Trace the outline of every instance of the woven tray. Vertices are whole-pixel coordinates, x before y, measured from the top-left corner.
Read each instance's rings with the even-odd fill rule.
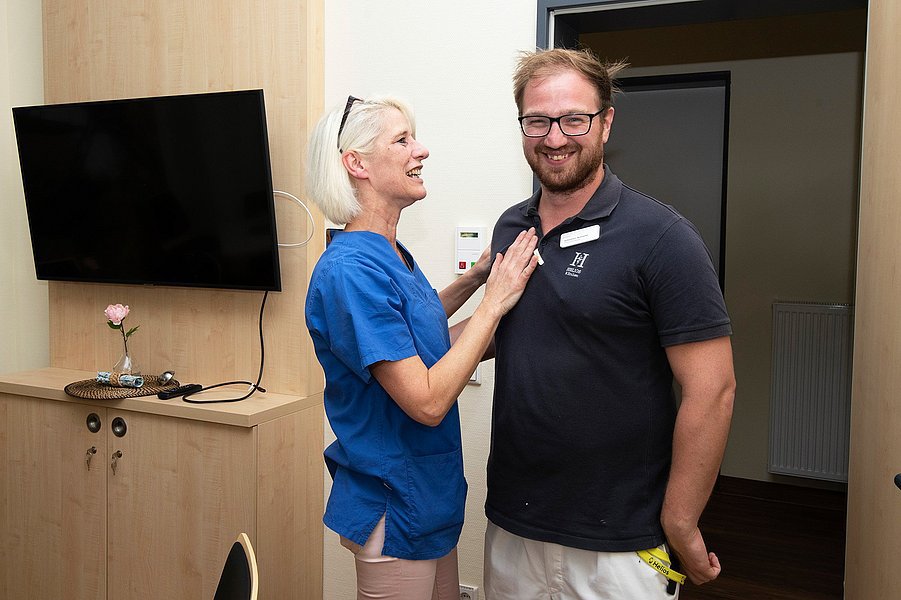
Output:
[[[75,397],[87,399],[119,399],[155,395],[162,391],[173,389],[181,385],[176,379],[172,379],[163,386],[155,382],[155,377],[145,378],[145,384],[141,388],[118,387],[100,383],[93,379],[84,380],[73,382],[65,386],[64,390],[66,394]]]

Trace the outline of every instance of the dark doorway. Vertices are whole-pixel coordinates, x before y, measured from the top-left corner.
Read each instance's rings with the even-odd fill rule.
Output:
[[[725,242],[726,192],[729,104],[729,72],[705,72],[687,74],[621,78],[618,82],[621,92],[616,98],[612,133],[605,147],[605,161],[627,185],[671,205],[698,228],[709,250],[723,287],[725,274]]]

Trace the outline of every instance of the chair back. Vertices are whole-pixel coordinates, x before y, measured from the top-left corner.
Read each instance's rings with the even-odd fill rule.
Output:
[[[249,537],[244,533],[240,533],[231,548],[222,571],[215,595],[213,600],[256,600],[258,592],[258,575],[255,555]]]

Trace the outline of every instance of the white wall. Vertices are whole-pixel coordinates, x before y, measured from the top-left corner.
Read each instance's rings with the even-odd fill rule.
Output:
[[[48,296],[46,284],[37,282],[35,278],[10,107],[42,103],[43,97],[41,2],[30,0],[4,0],[0,5],[0,103],[3,113],[0,123],[0,258],[0,373],[4,373],[46,366],[49,362]]]
[[[432,153],[424,163],[423,178],[429,193],[426,199],[403,212],[398,237],[412,252],[436,290],[453,281],[453,238],[456,225],[492,227],[502,210],[530,195],[532,175],[523,157],[510,78],[517,51],[535,47],[536,7],[534,0],[443,2],[327,0],[325,19],[325,106],[343,105],[348,94],[363,97],[380,93],[396,94],[410,102],[417,115],[417,137]],[[461,399],[465,470],[469,486],[466,520],[459,548],[461,583],[481,586],[484,524],[485,466],[488,450],[494,363],[484,363],[481,368],[482,386],[468,386]],[[355,589],[352,557],[333,532],[325,530],[325,600],[353,599]],[[327,444],[334,438],[326,425]],[[330,480],[326,473],[326,495]],[[471,303],[462,310],[468,315]]]

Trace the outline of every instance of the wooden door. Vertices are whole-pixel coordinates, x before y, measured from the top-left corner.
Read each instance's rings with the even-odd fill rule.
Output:
[[[0,538],[3,542],[0,557],[0,598],[45,598],[83,600],[106,599],[106,475],[102,457],[106,454],[104,430],[106,426],[105,411],[87,406],[0,394]],[[86,422],[91,413],[97,416],[101,427],[99,433],[91,433]],[[85,460],[91,456],[90,466]]]
[[[117,469],[108,468],[109,493],[108,508],[109,598],[120,600],[193,600],[213,597],[229,548],[242,530],[255,539],[256,458],[253,428],[236,427],[125,411],[110,410],[111,428],[108,439],[110,457],[115,457]]]
[[[845,577],[845,597],[849,600],[901,597],[901,578],[896,565],[901,552],[901,492],[893,483],[894,474],[901,473],[901,313],[898,300],[901,295],[901,170],[901,57],[901,4],[894,0],[870,0],[863,132],[858,264],[853,370],[848,520]]]

